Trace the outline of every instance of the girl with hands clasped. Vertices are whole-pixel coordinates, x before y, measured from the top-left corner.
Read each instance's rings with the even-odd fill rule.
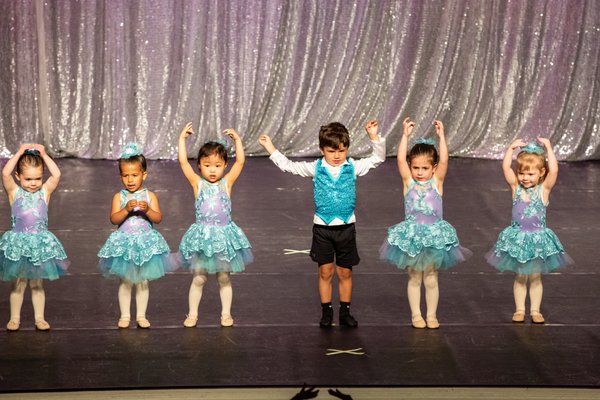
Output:
[[[432,139],[418,139],[407,155],[408,141],[415,124],[409,117],[403,121],[403,133],[398,148],[397,162],[403,185],[405,208],[405,221],[389,228],[387,239],[380,250],[381,258],[396,265],[400,269],[407,269],[409,275],[407,294],[412,315],[412,327],[421,329],[425,328],[436,329],[440,327],[436,315],[439,296],[438,271],[449,269],[470,256],[472,252],[460,246],[455,229],[443,219],[443,209],[442,205],[443,185],[448,166],[448,151],[442,122],[437,120],[433,124],[439,139],[439,156]],[[421,284],[425,286],[427,311],[426,320],[423,319],[420,308]]]
[[[2,171],[2,181],[11,206],[12,222],[12,229],[4,233],[0,241],[0,278],[5,281],[12,281],[12,290],[10,296],[10,318],[6,330],[15,331],[20,328],[20,313],[28,280],[32,293],[32,300],[36,329],[44,331],[51,328],[44,318],[45,296],[42,279],[55,280],[64,274],[68,266],[67,258],[61,243],[48,229],[48,204],[53,191],[57,188],[60,178],[60,170],[53,160],[47,155],[44,146],[37,144],[22,144],[14,156],[9,159]],[[43,183],[44,166],[47,166],[51,176]],[[12,174],[15,169],[14,179]]]
[[[513,290],[516,309],[511,321],[518,323],[525,322],[525,304],[527,293],[527,283],[529,279],[530,312],[532,323],[544,323],[545,319],[540,312],[543,289],[540,274],[550,272],[572,263],[572,259],[565,253],[562,245],[553,231],[546,227],[546,208],[549,202],[549,195],[556,182],[558,173],[558,162],[548,139],[538,137],[537,142],[526,143],[520,139],[515,140],[506,151],[502,166],[504,176],[512,191],[512,218],[511,225],[502,231],[494,247],[486,256],[487,261],[499,271],[511,271],[516,273]],[[517,157],[516,174],[511,167],[513,154],[517,147],[521,150]]]
[[[227,150],[223,144],[215,141],[210,141],[201,146],[198,154],[197,163],[200,175],[196,173],[188,161],[186,140],[193,132],[192,123],[187,123],[181,131],[178,146],[178,158],[182,171],[192,187],[195,201],[196,222],[190,226],[182,238],[179,249],[179,258],[184,268],[191,270],[194,274],[188,296],[189,310],[183,326],[190,328],[196,327],[198,319],[198,310],[204,287],[209,274],[216,274],[222,306],[220,324],[225,327],[232,326],[234,322],[231,313],[232,297],[231,272],[242,272],[253,259],[250,243],[244,233],[231,219],[231,189],[241,173],[245,162],[245,155],[241,139],[234,129],[226,129],[223,133],[234,141],[236,156],[235,161],[227,174],[224,173],[228,163]]]
[[[138,146],[130,142],[125,148],[119,160],[119,172],[124,189],[114,195],[111,209],[110,222],[120,227],[110,235],[98,254],[100,258],[99,267],[106,277],[116,276],[121,280],[118,292],[119,305],[121,314],[118,323],[118,328],[129,328],[132,290],[135,284],[136,290],[136,321],[139,328],[150,328],[150,323],[146,317],[149,295],[149,286],[148,281],[160,278],[168,271],[172,269],[169,246],[161,234],[153,228],[153,224],[159,224],[163,218],[156,195],[142,186],[147,177],[146,160]]]

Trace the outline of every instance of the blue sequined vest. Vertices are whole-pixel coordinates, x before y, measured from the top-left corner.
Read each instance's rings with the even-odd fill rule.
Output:
[[[317,160],[315,176],[313,180],[314,184],[314,198],[316,210],[315,214],[327,224],[330,224],[336,217],[347,223],[354,212],[356,200],[356,178],[353,164],[349,162],[341,166],[340,173],[337,178],[333,178],[328,171],[322,164],[322,159]]]

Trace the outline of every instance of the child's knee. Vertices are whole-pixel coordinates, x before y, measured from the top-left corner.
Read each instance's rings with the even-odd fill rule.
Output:
[[[217,280],[220,286],[227,286],[231,284],[230,275],[230,274],[226,272],[222,272],[217,274]]]
[[[32,290],[42,290],[43,288],[43,284],[41,279],[33,279],[29,280],[29,285]]]
[[[193,285],[199,287],[203,287],[207,280],[207,276],[203,274],[197,274],[193,277],[192,284]]]

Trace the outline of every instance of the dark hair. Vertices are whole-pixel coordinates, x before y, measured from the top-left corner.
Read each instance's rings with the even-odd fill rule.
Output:
[[[411,160],[415,157],[420,156],[425,156],[430,157],[434,166],[438,164],[439,158],[438,153],[434,145],[430,144],[422,143],[416,143],[411,149],[407,156],[407,161],[410,165]]]
[[[119,171],[122,172],[122,165],[126,163],[129,164],[136,163],[140,163],[141,168],[143,172],[146,172],[147,167],[147,163],[145,157],[141,154],[133,156],[126,158],[121,158],[117,161],[119,161]]]
[[[200,164],[201,158],[207,157],[215,154],[224,160],[226,164],[228,160],[228,156],[227,151],[224,145],[218,142],[212,141],[204,143],[200,149],[198,154],[197,163]]]
[[[43,159],[40,154],[37,150],[26,150],[20,157],[18,160],[16,169],[18,174],[22,174],[24,167],[31,167],[36,168],[41,166],[43,170],[45,165]]]
[[[339,149],[342,144],[346,148],[348,148],[350,144],[350,140],[349,133],[346,127],[342,124],[338,122],[332,122],[326,125],[321,126],[319,133],[319,148],[322,149],[326,147],[330,147],[334,149]]]

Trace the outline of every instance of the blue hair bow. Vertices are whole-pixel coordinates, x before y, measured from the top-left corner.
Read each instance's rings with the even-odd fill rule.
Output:
[[[140,148],[136,143],[130,142],[125,145],[125,146],[120,156],[121,159],[125,159],[140,155],[142,154],[142,152]]]
[[[528,153],[531,153],[540,155],[544,154],[544,148],[538,144],[534,142],[528,142],[526,146],[522,147],[521,146],[521,151]]]
[[[418,138],[417,140],[416,138],[415,144],[420,144],[435,145],[435,141],[433,139],[429,138]]]

